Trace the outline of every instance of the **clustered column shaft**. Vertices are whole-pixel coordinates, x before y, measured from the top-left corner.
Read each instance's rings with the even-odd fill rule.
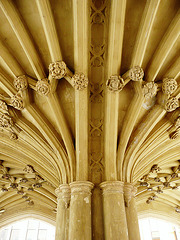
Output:
[[[56,193],[58,198],[56,224],[56,240],[61,240],[59,239],[68,240],[76,239],[81,240],[92,240],[91,201],[91,191],[94,185],[88,181],[77,181],[69,184],[62,184],[56,189]],[[140,240],[139,228],[136,207],[135,198],[136,188],[130,183],[126,183],[119,181],[107,181],[100,184],[100,188],[102,189],[103,200],[104,224],[104,235],[106,240],[135,240],[133,239]]]

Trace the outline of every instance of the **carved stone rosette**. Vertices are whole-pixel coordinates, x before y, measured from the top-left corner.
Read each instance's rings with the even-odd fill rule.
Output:
[[[171,112],[175,110],[175,109],[179,107],[179,101],[177,97],[173,97],[168,100],[167,101],[165,104],[165,109],[167,112]]]
[[[13,107],[19,110],[25,109],[24,108],[24,103],[22,97],[18,96],[19,95],[14,95],[11,99],[11,103]]]
[[[14,83],[13,81],[15,87],[19,92],[19,90],[23,90],[27,89],[28,85],[27,78],[25,75],[21,75],[23,76],[20,76],[14,79]]]
[[[50,63],[49,68],[49,72],[52,77],[52,78],[56,79],[60,79],[64,77],[66,75],[67,69],[66,65],[64,61],[58,61],[56,62]]]
[[[164,80],[163,78],[162,90],[165,94],[170,95],[176,90],[178,85],[175,79],[165,78]]]
[[[123,88],[125,84],[124,83],[123,77],[122,79],[120,76],[116,75],[111,75],[113,76],[109,76],[111,77],[107,80],[106,85],[108,89],[109,90],[113,92],[120,92]]]
[[[148,99],[154,97],[157,93],[158,85],[156,83],[152,82],[146,82],[148,83],[144,84],[143,89],[143,93],[145,98]]]
[[[73,87],[77,90],[81,90],[85,89],[88,85],[88,78],[82,73],[76,73],[72,78],[72,83]]]
[[[138,66],[134,66],[136,67],[131,68],[129,72],[129,78],[134,81],[138,81],[142,80],[142,79],[144,76],[144,72],[142,68]]]
[[[50,90],[50,85],[48,81],[48,79],[41,79],[43,80],[39,80],[36,84],[36,88],[38,93],[42,95],[46,95],[45,96],[49,94]]]

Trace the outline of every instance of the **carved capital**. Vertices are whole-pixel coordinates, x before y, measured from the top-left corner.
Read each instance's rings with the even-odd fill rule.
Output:
[[[8,114],[4,114],[0,112],[0,127],[5,128],[10,128],[14,125],[12,117],[11,118]]]
[[[66,75],[67,69],[66,65],[64,61],[58,61],[56,62],[50,63],[49,68],[49,72],[52,77],[52,78],[56,79],[60,79],[64,77]]]
[[[119,77],[121,76],[115,75],[113,75],[107,80],[106,85],[109,90],[113,92],[119,92],[123,89],[124,85],[124,81],[123,78]]]
[[[77,181],[70,183],[71,192],[72,196],[74,194],[82,194],[91,195],[91,191],[93,188],[94,184],[92,182],[86,181]]]
[[[125,206],[128,207],[129,207],[129,203],[130,203],[132,197],[132,193],[134,186],[130,183],[125,183],[124,186],[124,194]]]
[[[73,87],[77,90],[81,90],[85,89],[88,85],[88,78],[82,73],[77,73],[73,75],[72,79],[72,83]]]
[[[28,85],[27,77],[24,75],[20,75],[22,76],[17,76],[19,77],[15,78],[13,83],[14,83],[15,88],[19,91],[19,90],[23,90],[27,89]]]
[[[100,188],[103,190],[103,194],[111,194],[122,193],[123,195],[124,189],[123,191],[124,186],[124,182],[118,181],[108,181],[104,182],[100,184]]]
[[[152,82],[146,82],[148,83],[144,84],[143,89],[143,93],[145,98],[148,99],[154,97],[157,93],[158,85],[156,83]]]
[[[48,79],[41,79],[43,80],[39,80],[36,84],[36,88],[38,93],[42,95],[46,95],[45,96],[49,94],[50,90],[50,85],[48,81]]]
[[[165,94],[170,95],[177,89],[178,85],[175,79],[165,78],[163,79],[162,90]]]
[[[63,184],[59,186],[55,191],[56,195],[57,195],[57,199],[60,200],[62,199],[64,201],[66,209],[67,208],[68,208],[70,202],[71,190],[69,184]]]
[[[131,68],[129,72],[129,78],[134,81],[138,81],[142,80],[142,79],[144,76],[144,72],[142,68],[138,66],[134,66],[136,67]]]
[[[14,95],[11,99],[11,103],[13,107],[19,110],[25,109],[24,108],[24,103],[22,97],[18,96],[19,95]]]
[[[168,99],[166,103],[165,104],[165,109],[167,112],[171,112],[175,110],[175,109],[179,107],[179,101],[177,97],[173,97],[169,99]]]

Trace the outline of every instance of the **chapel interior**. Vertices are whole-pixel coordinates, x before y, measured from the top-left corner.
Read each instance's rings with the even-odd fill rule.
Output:
[[[138,219],[151,215],[180,225],[180,0],[0,0],[0,228],[21,219],[32,216],[50,223],[56,226],[56,240],[112,240],[140,240]]]

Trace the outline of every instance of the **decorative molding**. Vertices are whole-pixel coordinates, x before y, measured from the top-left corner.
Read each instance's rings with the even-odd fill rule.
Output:
[[[123,78],[117,75],[111,75],[113,76],[109,76],[111,77],[107,80],[106,85],[108,89],[109,90],[113,92],[120,92],[124,87],[125,86]]]
[[[77,90],[82,90],[86,88],[87,88],[88,84],[88,78],[82,73],[77,73],[73,75],[72,80],[72,86]]]
[[[24,109],[24,103],[22,97],[18,95],[14,95],[11,99],[11,102],[12,106],[18,110],[20,110]]]
[[[165,104],[165,109],[167,112],[171,112],[175,110],[179,107],[179,101],[177,97],[173,97],[169,99],[168,99]]]
[[[142,80],[144,76],[144,72],[142,68],[140,66],[136,66],[132,68],[131,68],[129,72],[129,78],[133,81],[141,81]]]
[[[44,78],[46,79],[38,80],[36,84],[36,89],[39,94],[47,96],[50,92],[51,87],[50,86],[50,82],[49,84],[48,79]]]
[[[103,181],[104,175],[104,153],[103,149],[104,143],[104,103],[105,105],[104,99],[105,81],[104,83],[105,71],[105,57],[107,48],[108,36],[106,29],[107,29],[108,3],[109,2],[105,0],[97,2],[98,1],[90,0],[89,22],[90,24],[89,29],[91,29],[89,37],[90,40],[89,45],[89,86],[90,94],[89,117],[89,178],[94,184],[99,184]],[[99,34],[94,34],[91,37],[91,33],[97,31],[97,27],[99,30]],[[99,40],[99,35],[101,35],[103,39]],[[96,111],[93,110],[96,109]]]
[[[169,78],[165,78],[164,77],[162,86],[162,90],[166,95],[170,95],[175,92],[178,86],[178,85],[175,79]]]
[[[84,194],[91,195],[91,190],[93,189],[94,185],[92,182],[86,181],[76,181],[74,182],[73,182],[69,184],[71,189],[71,195],[78,194]]]
[[[22,76],[17,76],[19,77],[15,78],[13,83],[15,87],[19,92],[19,90],[23,90],[27,89],[28,85],[28,83],[26,75],[20,75]]]
[[[106,194],[110,194],[119,193],[123,194],[124,192],[124,182],[118,181],[107,181],[102,183],[101,182],[100,187],[103,191],[103,195]]]
[[[157,84],[153,82],[148,82],[144,84],[143,87],[143,92],[144,96],[146,99],[153,98],[155,96],[156,96],[158,89],[158,84]]]
[[[68,208],[70,204],[71,193],[71,189],[69,185],[70,184],[63,184],[59,186],[55,191],[56,195],[57,195],[57,199],[59,200],[63,200],[65,204],[65,207]]]
[[[64,77],[65,76],[67,72],[67,68],[65,62],[63,61],[55,61],[57,62],[50,63],[49,68],[49,73],[52,77],[52,78],[56,79],[60,79]]]

